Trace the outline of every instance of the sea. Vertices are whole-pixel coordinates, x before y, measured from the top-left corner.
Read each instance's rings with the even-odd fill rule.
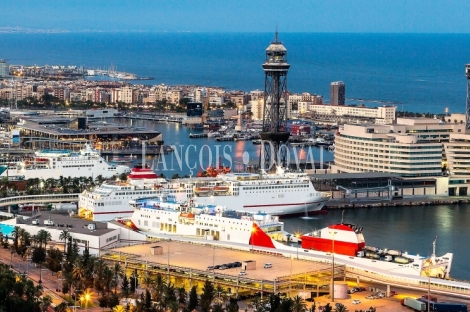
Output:
[[[306,92],[323,95],[325,102],[329,102],[329,86],[332,81],[345,81],[347,102],[351,104],[363,103],[368,106],[396,105],[399,111],[440,114],[447,108],[449,112],[465,112],[466,87],[465,64],[470,62],[470,34],[357,34],[335,33],[280,33],[279,37],[288,51],[288,60],[291,65],[288,76],[288,91],[297,93]],[[261,65],[265,59],[265,50],[274,39],[274,33],[202,33],[182,32],[178,33],[158,32],[127,33],[123,32],[82,32],[76,33],[42,34],[0,34],[0,58],[9,60],[10,64],[39,65],[72,65],[104,69],[114,65],[120,71],[130,72],[140,76],[154,76],[154,81],[137,81],[135,83],[177,85],[198,85],[221,86],[229,90],[249,91],[264,88],[264,75]]]
[[[332,81],[345,81],[346,95],[348,104],[363,103],[368,106],[395,105],[399,111],[440,114],[447,108],[450,113],[465,112],[466,82],[464,67],[470,60],[470,34],[382,34],[280,33],[279,37],[288,51],[288,60],[291,65],[288,77],[288,91],[297,93],[306,92],[323,95],[325,102],[329,102],[329,86]],[[140,76],[153,76],[154,81],[134,81],[134,83],[151,84],[220,86],[230,90],[250,91],[264,88],[264,76],[261,65],[265,58],[265,50],[274,38],[272,33],[91,33],[35,34],[0,34],[0,59],[6,59],[12,64],[37,65],[72,65],[104,69],[114,65],[120,71],[130,72]],[[348,209],[344,213],[344,221],[362,226],[367,245],[403,250],[413,254],[428,255],[432,254],[432,243],[436,238],[437,255],[449,252],[455,253],[451,277],[461,280],[470,280],[468,261],[470,252],[465,243],[470,235],[470,205],[454,205]],[[188,154],[192,163],[197,162],[204,145],[209,146],[203,153],[203,159],[208,163],[208,150],[212,151],[216,162],[216,149],[212,139],[189,139],[190,130],[177,124],[136,121],[132,125],[147,127],[161,131],[166,144],[187,146],[195,144],[197,152]],[[287,231],[294,233],[305,233],[341,221],[342,217],[340,209],[306,219],[295,217],[282,217]],[[260,149],[249,141],[236,142],[223,142],[223,146],[229,146],[236,162],[256,159]],[[156,173],[164,173],[168,177],[174,174],[188,174],[187,170],[164,170],[162,159],[149,157],[146,161],[155,166]],[[313,158],[331,162],[333,154],[312,149]],[[304,150],[295,152],[303,159],[309,154]],[[139,161],[137,154],[131,165]],[[202,170],[203,166],[191,173]]]

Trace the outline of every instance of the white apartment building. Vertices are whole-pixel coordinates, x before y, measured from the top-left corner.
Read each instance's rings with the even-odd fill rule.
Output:
[[[252,120],[262,120],[264,116],[263,105],[264,107],[264,102],[263,98],[259,98],[259,99],[250,101],[249,104],[251,106]]]
[[[309,111],[318,115],[329,115],[349,117],[368,118],[374,120],[376,124],[391,124],[395,121],[396,117],[396,106],[382,106],[374,108],[370,108],[363,106],[328,105],[317,105],[313,104],[309,106]]]
[[[332,168],[332,173],[353,172],[383,172],[408,177],[442,176],[442,168],[445,161],[445,156],[443,152],[444,144],[450,140],[450,135],[464,133],[466,124],[456,123],[447,123],[436,119],[424,118],[398,118],[396,124],[390,125],[352,125],[346,124],[338,130],[335,136],[335,151],[334,164]]]
[[[122,87],[121,90],[121,101],[128,104],[132,104],[133,102],[133,88],[131,87]]]

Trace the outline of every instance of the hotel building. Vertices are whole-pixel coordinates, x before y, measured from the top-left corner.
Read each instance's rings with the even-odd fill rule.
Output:
[[[423,118],[398,118],[396,124],[388,125],[343,125],[335,135],[335,154],[332,172],[382,172],[394,174],[404,177],[442,176],[446,161],[446,156],[444,144],[451,142],[451,135],[464,134],[466,124],[457,122],[447,123],[437,119]]]

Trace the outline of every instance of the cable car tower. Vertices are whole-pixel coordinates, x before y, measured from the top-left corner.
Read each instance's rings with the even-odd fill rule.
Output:
[[[281,148],[283,144],[287,143],[290,135],[287,129],[287,105],[288,101],[287,84],[287,74],[290,66],[287,62],[287,50],[278,39],[278,34],[276,30],[275,38],[267,48],[265,62],[262,66],[265,74],[264,102],[262,131],[260,133],[261,139],[268,142],[263,142],[260,154],[260,169],[269,169],[272,164],[285,167],[287,166],[287,148]],[[268,141],[272,144],[272,149]]]
[[[466,106],[466,130],[470,130],[470,64],[466,64],[465,67],[465,72],[467,80],[467,87]]]

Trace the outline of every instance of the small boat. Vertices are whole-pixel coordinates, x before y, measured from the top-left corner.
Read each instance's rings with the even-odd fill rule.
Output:
[[[196,187],[195,191],[197,192],[195,193],[209,193],[212,189],[209,187]]]
[[[261,144],[261,140],[253,140],[252,143],[256,145],[260,145]]]
[[[222,186],[218,186],[214,187],[214,191],[217,192],[225,192],[229,190],[229,187],[228,186],[220,185]]]

